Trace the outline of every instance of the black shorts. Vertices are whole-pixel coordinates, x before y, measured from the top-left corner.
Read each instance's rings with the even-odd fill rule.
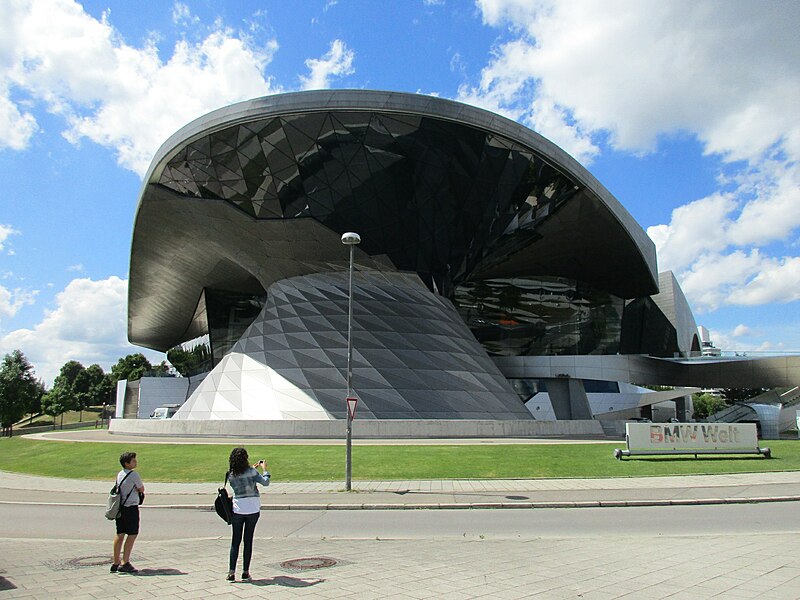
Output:
[[[116,524],[116,534],[138,535],[140,519],[139,514],[139,507],[138,506],[121,507],[120,516],[115,520]]]

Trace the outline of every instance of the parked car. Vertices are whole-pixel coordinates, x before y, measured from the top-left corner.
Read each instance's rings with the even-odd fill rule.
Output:
[[[175,404],[170,404],[168,405],[164,405],[155,409],[150,416],[151,419],[169,419],[177,412],[181,405]]]

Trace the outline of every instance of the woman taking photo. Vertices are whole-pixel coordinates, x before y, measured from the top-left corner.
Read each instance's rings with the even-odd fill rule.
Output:
[[[257,484],[268,486],[270,481],[270,474],[266,469],[266,463],[264,459],[251,466],[249,460],[247,451],[242,446],[233,449],[230,455],[228,480],[233,490],[233,506],[232,537],[229,562],[229,571],[225,580],[230,581],[235,581],[235,571],[241,542],[244,538],[242,581],[251,581],[251,577],[249,572],[252,553],[252,546],[255,528],[260,515],[260,496]],[[257,472],[256,467],[261,467],[262,473]]]

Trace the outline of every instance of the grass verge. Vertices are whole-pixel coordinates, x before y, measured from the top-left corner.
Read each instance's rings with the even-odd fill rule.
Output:
[[[537,478],[582,478],[680,475],[800,470],[800,441],[777,440],[761,443],[773,448],[772,460],[757,456],[645,457],[615,460],[612,455],[614,446],[609,444],[385,446],[353,446],[353,480],[366,480]],[[198,444],[194,445],[132,444],[128,447],[114,443],[66,442],[5,438],[0,440],[0,470],[47,476],[104,480],[112,478],[119,469],[118,457],[123,450],[137,451],[140,473],[146,481],[203,482],[221,480],[227,467],[227,458],[232,446]],[[248,444],[247,448],[253,462],[262,457],[267,460],[275,481],[335,481],[344,477],[345,448],[341,446],[266,445]]]

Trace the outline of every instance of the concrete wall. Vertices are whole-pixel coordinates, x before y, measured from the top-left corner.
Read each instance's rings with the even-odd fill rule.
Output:
[[[356,419],[353,424],[353,438],[390,439],[449,438],[502,438],[527,437],[603,436],[603,429],[599,421],[545,421],[502,420],[494,421],[455,420],[361,420]],[[153,420],[113,419],[110,425],[110,434],[154,436],[313,439],[345,439],[346,420],[325,421],[297,420],[270,421],[262,420],[237,421],[231,420]]]
[[[140,379],[138,412],[137,417],[141,419],[149,418],[150,414],[157,408],[165,404],[183,404],[188,396],[188,390],[190,383],[189,378],[167,377],[145,377]]]

